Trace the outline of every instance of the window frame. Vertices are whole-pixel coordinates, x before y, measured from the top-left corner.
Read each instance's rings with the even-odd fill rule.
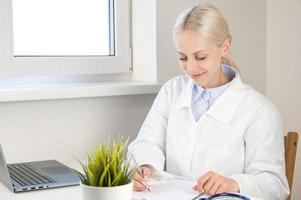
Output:
[[[74,75],[105,74],[120,73],[131,72],[131,51],[130,28],[130,0],[114,0],[115,22],[114,30],[115,28],[115,56],[65,56],[51,57],[47,56],[29,57],[24,57],[14,56],[13,49],[12,0],[1,0],[0,5],[0,76],[41,76]]]

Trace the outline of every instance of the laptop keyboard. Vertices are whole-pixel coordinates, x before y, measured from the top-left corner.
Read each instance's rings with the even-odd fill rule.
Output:
[[[38,171],[33,168],[30,164],[26,163],[21,163],[23,164],[18,164],[8,165],[8,168],[11,178],[22,186],[34,185],[51,183],[57,182],[45,174],[42,174],[38,172]]]

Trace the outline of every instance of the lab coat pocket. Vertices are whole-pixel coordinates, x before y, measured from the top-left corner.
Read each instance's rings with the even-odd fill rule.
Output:
[[[236,151],[232,149],[226,149],[213,147],[208,149],[205,162],[205,171],[213,171],[225,176],[229,176],[237,173],[241,173],[243,171],[244,165],[243,157],[242,152]]]

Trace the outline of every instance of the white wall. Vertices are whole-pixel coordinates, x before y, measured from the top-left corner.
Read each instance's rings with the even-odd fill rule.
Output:
[[[135,137],[154,99],[154,95],[133,95],[131,96],[110,97],[96,98],[70,99],[64,100],[38,101],[0,103],[0,142],[3,146],[6,155],[9,162],[16,162],[32,160],[51,159],[57,159],[63,162],[68,163],[76,162],[75,157],[82,159],[86,152],[88,152],[94,144],[100,143],[103,138],[109,135],[116,135],[120,134]]]
[[[279,108],[283,118],[285,132],[292,131],[299,131],[299,144],[296,163],[292,194],[292,199],[295,200],[301,199],[301,192],[300,188],[301,184],[301,127],[301,85],[300,81],[301,69],[300,59],[301,35],[301,0],[292,0],[288,1],[284,0],[268,0],[267,25],[268,23],[267,40],[267,89],[267,95],[276,105]]]
[[[262,93],[266,93],[266,1],[258,0],[247,1],[235,0],[229,0],[225,1],[217,0],[206,0],[202,1],[198,0],[187,0],[183,1],[177,0],[165,0],[163,1],[157,1],[157,61],[159,77],[159,80],[165,80],[176,74],[180,73],[178,66],[176,50],[174,49],[171,35],[172,33],[172,28],[179,13],[184,9],[201,2],[207,2],[211,3],[221,10],[229,25],[233,38],[233,44],[232,49],[233,55],[239,65],[245,82],[250,84]]]
[[[182,10],[202,2],[209,2],[213,4],[221,10],[229,24],[233,39],[233,46],[232,51],[234,57],[240,66],[241,72],[245,82],[250,84],[262,93],[266,93],[266,1],[258,0],[247,1],[235,0],[219,1],[221,0],[187,0],[183,1],[167,0],[161,1],[151,0],[145,1],[137,0],[133,0],[133,8],[134,18],[133,31],[134,71],[134,79],[140,80],[159,81],[165,81],[174,76],[181,73],[178,63],[177,54],[173,44],[172,29],[176,19]],[[253,14],[256,9],[256,15]]]

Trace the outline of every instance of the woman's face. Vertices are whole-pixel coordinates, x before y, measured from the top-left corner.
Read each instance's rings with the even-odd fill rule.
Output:
[[[227,78],[224,74],[220,66],[221,64],[221,57],[225,56],[230,47],[230,39],[226,39],[223,45],[219,47],[212,43],[206,40],[198,33],[189,30],[185,30],[180,34],[176,37],[175,45],[179,54],[179,62],[182,69],[186,74],[190,76],[197,85],[206,88],[210,88],[219,86],[224,84],[228,82]]]

